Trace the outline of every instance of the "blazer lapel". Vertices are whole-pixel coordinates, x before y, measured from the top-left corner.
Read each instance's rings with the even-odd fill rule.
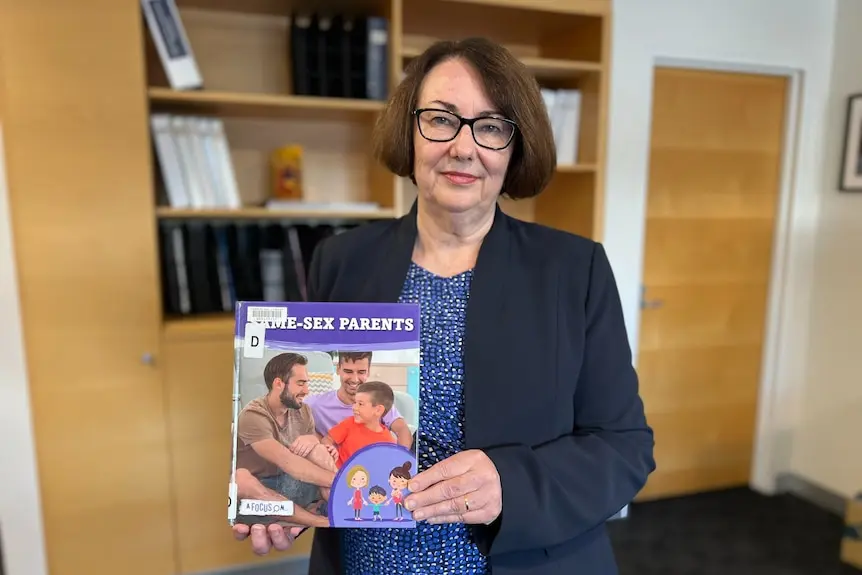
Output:
[[[506,346],[499,323],[505,307],[506,282],[509,271],[511,240],[508,216],[497,205],[495,209],[495,219],[482,244],[474,270],[467,310],[464,355],[465,440],[468,447],[484,446],[489,440],[481,430],[494,429],[494,425],[485,425],[486,419],[494,417],[490,399],[497,395],[496,385],[501,380],[493,371],[500,363],[500,353]]]
[[[506,342],[498,325],[505,306],[506,282],[508,276],[511,244],[509,217],[496,205],[494,223],[482,243],[474,269],[470,295],[467,307],[464,350],[465,390],[465,434],[468,447],[485,445],[491,439],[483,434],[483,429],[493,429],[493,425],[486,425],[485,420],[493,415],[493,411],[488,409],[489,401],[496,393],[495,387],[500,378],[493,371],[499,363],[499,352],[505,348]],[[359,292],[358,301],[381,302],[395,302],[399,299],[410,264],[417,234],[417,205],[415,201],[410,212],[396,222],[389,237],[381,243],[381,252],[373,256],[375,260]]]
[[[375,263],[370,268],[370,273],[366,276],[364,284],[359,291],[361,297],[356,301],[379,302],[395,302],[399,299],[412,258],[412,254],[417,233],[417,205],[415,201],[410,212],[396,221],[388,237],[383,241],[380,253],[371,255]]]

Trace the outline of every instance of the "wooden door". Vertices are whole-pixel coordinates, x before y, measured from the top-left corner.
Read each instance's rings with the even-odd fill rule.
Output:
[[[674,495],[747,484],[751,467],[773,241],[779,193],[788,80],[783,77],[659,68],[655,73],[638,367],[649,422],[655,429],[657,468],[638,499]]]
[[[164,395],[158,365],[160,304],[139,5],[135,2],[46,0],[38,2],[0,0],[0,50],[4,54],[3,67],[7,177],[37,458],[48,567],[51,575],[173,575],[176,571]]]

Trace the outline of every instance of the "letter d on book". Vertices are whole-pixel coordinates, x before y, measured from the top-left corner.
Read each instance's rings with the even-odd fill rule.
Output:
[[[264,324],[256,323],[247,323],[245,328],[244,343],[244,357],[249,358],[264,358],[264,346],[266,327]]]

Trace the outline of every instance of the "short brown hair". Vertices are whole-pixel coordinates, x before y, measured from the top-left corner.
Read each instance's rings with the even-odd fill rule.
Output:
[[[384,405],[383,417],[390,411],[394,402],[394,393],[391,387],[387,384],[381,381],[368,381],[359,385],[356,393],[367,393],[370,397],[373,406]]]
[[[423,80],[434,66],[446,60],[461,58],[471,64],[481,77],[483,85],[492,102],[507,118],[519,124],[513,143],[514,148],[500,194],[514,199],[534,197],[541,193],[552,177],[556,168],[556,152],[552,129],[540,88],[533,74],[504,47],[484,38],[469,38],[459,41],[438,41],[407,65],[405,77],[396,88],[381,114],[375,126],[372,143],[375,157],[392,172],[401,177],[410,177],[415,185],[413,136],[415,125],[413,115]]]
[[[372,356],[372,352],[369,351],[365,352],[357,352],[347,351],[343,352],[339,351],[338,354],[338,363],[340,364],[346,361],[354,362],[359,361],[363,359],[368,359],[370,365]]]
[[[307,365],[307,358],[301,354],[285,352],[275,356],[267,362],[263,373],[265,382],[268,389],[271,390],[275,379],[280,378],[286,385],[292,373],[294,365]]]

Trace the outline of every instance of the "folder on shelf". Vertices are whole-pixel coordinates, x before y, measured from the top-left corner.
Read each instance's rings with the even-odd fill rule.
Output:
[[[306,274],[315,246],[324,239],[354,226],[313,225],[278,222],[237,221],[215,222],[203,220],[164,220],[159,223],[159,233],[163,306],[166,314],[184,316],[230,312],[239,300],[277,301],[306,299]]]
[[[287,243],[280,247],[262,243],[262,225],[254,223],[221,223],[196,220],[185,222],[167,220],[159,223],[159,233],[161,264],[161,278],[164,312],[170,315],[194,315],[232,312],[235,302],[244,295],[260,300],[272,295],[275,291],[294,295],[298,293],[292,257],[285,257],[284,251],[290,251]],[[274,255],[285,268],[278,272],[274,281],[271,267],[264,271],[263,265],[270,265]],[[271,284],[264,289],[264,280]]]
[[[198,135],[198,144],[205,152],[210,179],[213,191],[212,205],[216,207],[233,208],[241,208],[241,201],[232,161],[224,129],[223,121],[219,118],[200,117],[192,119]]]
[[[319,85],[318,95],[326,97],[346,97],[341,80],[341,65],[342,61],[341,40],[343,36],[343,16],[335,15],[331,17],[320,16],[317,21],[318,28],[317,33],[316,63]]]
[[[166,114],[152,114],[150,119],[153,143],[168,201],[174,208],[187,208],[192,206],[191,195],[187,185],[180,153],[179,144],[172,131],[171,124],[171,117]]]
[[[163,303],[166,313],[174,315],[186,315],[192,313],[191,302],[185,258],[186,251],[185,242],[185,234],[182,225],[172,222],[166,222],[159,226],[159,233]]]
[[[291,17],[290,30],[290,41],[293,93],[297,95],[382,100],[388,98],[388,21],[382,17],[336,14],[331,16],[314,13],[295,12]]]
[[[560,115],[561,130],[557,158],[558,165],[572,165],[577,164],[580,126],[580,111],[581,93],[577,90],[558,90],[555,106],[555,113]]]
[[[170,131],[175,141],[186,189],[189,195],[190,207],[195,208],[202,208],[208,206],[207,195],[203,178],[199,173],[198,164],[191,132],[184,116],[170,116]]]
[[[152,39],[162,64],[166,76],[172,88],[178,90],[198,89],[202,87],[202,78],[178,10],[174,0],[140,0],[143,13]]]
[[[263,287],[263,297],[265,301],[299,301],[305,299],[300,286],[299,276],[289,238],[289,226],[282,223],[274,223],[263,227],[263,232],[260,255],[261,261],[261,275]]]
[[[202,221],[191,221],[186,224],[188,243],[188,251],[186,257],[186,263],[189,273],[189,282],[193,312],[202,314],[226,311],[221,304],[221,292],[218,274],[217,261],[215,255],[215,241],[211,226]]]
[[[385,18],[377,17],[371,17],[366,20],[367,30],[366,97],[373,100],[386,100],[388,96],[388,23]]]
[[[218,181],[215,176],[217,172],[214,168],[215,161],[212,157],[212,153],[208,151],[201,118],[187,117],[178,117],[181,130],[185,130],[187,134],[192,166],[191,170],[197,180],[202,197],[201,199],[203,206],[212,207],[223,205],[219,196]]]
[[[542,88],[541,93],[548,115],[553,134],[553,138],[556,146],[559,147],[560,135],[560,114],[556,112],[557,91],[545,88]]]
[[[158,113],[150,115],[154,146],[169,205],[174,208],[241,208],[241,199],[222,119],[217,118],[199,117]]]
[[[258,256],[260,249],[260,234],[258,225],[245,222],[236,222],[227,227],[227,240],[229,260],[234,279],[236,297],[240,300],[263,300],[263,290],[260,266]]]
[[[553,90],[545,88],[542,92],[542,96],[547,109],[552,128],[557,154],[557,166],[568,166],[576,164],[578,160],[579,149],[580,116],[581,102],[581,91],[568,89]]]
[[[290,31],[291,71],[293,90],[293,94],[301,96],[308,96],[313,95],[310,80],[309,71],[311,67],[312,56],[310,50],[312,32],[311,27],[312,21],[311,16],[299,13],[294,13],[291,18]]]
[[[218,285],[222,311],[228,312],[232,311],[237,300],[233,274],[231,268],[228,247],[226,225],[222,224],[213,224],[212,228],[215,241],[214,250],[218,279]]]

